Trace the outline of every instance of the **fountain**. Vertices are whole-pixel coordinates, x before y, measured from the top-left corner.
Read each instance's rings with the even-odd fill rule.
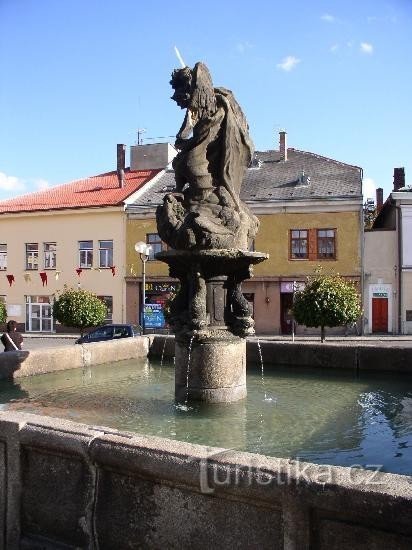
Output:
[[[267,259],[267,254],[249,251],[249,245],[257,233],[259,221],[239,198],[244,173],[252,158],[253,146],[249,136],[247,121],[232,92],[224,88],[214,88],[208,68],[200,61],[193,69],[186,67],[174,71],[170,82],[174,90],[172,98],[186,113],[183,123],[176,137],[175,145],[179,152],[173,162],[176,185],[175,191],[166,195],[156,214],[158,233],[171,249],[157,254],[157,259],[167,263],[171,276],[180,279],[180,289],[171,306],[170,324],[175,334],[175,353],[176,359],[175,394],[178,401],[190,399],[211,402],[232,402],[246,397],[246,336],[254,334],[254,324],[248,303],[241,293],[241,282],[252,276],[253,265]],[[189,342],[191,350],[189,366]]]

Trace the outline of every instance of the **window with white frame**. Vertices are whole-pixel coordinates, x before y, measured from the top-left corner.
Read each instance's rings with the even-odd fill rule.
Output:
[[[93,264],[93,241],[79,241],[79,267],[85,269],[92,268]]]
[[[99,242],[99,268],[107,268],[113,266],[113,240],[103,240]]]
[[[44,269],[56,269],[56,243],[48,242],[49,243],[44,243]]]
[[[6,270],[7,268],[7,244],[0,244],[0,270]]]
[[[38,243],[26,243],[26,264],[25,269],[28,270],[38,270],[39,248]]]

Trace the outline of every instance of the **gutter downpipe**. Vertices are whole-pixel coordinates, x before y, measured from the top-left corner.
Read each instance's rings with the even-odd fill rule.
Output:
[[[398,334],[402,334],[402,271],[403,262],[402,251],[402,212],[401,207],[395,203],[395,207],[397,212],[397,220],[396,220],[398,231],[397,230],[398,242]]]
[[[365,318],[364,311],[364,285],[365,287],[364,280],[364,221],[363,198],[363,194],[361,194],[362,200],[361,198],[360,217],[360,244],[361,266],[361,279],[360,283],[361,287],[360,292],[361,290],[361,302],[362,306],[361,323],[360,332],[363,337],[364,333],[364,316]],[[363,186],[363,170],[361,167],[361,191]]]

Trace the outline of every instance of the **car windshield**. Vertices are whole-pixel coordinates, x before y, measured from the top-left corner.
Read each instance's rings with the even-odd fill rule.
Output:
[[[111,336],[113,331],[113,327],[107,326],[103,326],[89,333],[88,337],[91,339],[112,337]]]

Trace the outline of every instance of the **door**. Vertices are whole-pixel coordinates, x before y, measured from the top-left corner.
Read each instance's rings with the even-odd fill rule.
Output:
[[[388,333],[388,298],[378,298],[372,297],[372,333]]]
[[[281,334],[292,334],[292,321],[293,319],[291,311],[293,304],[293,293],[282,293],[281,296]]]
[[[34,303],[30,302],[26,304],[26,316],[27,330],[30,332],[52,332],[52,307],[50,303]]]

